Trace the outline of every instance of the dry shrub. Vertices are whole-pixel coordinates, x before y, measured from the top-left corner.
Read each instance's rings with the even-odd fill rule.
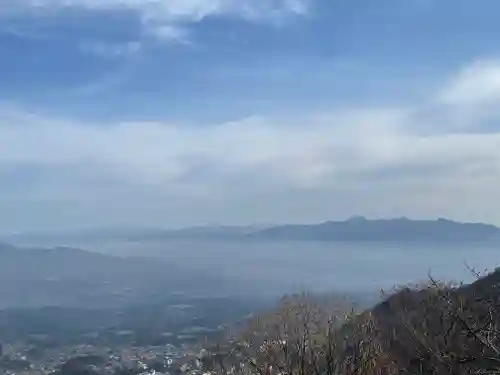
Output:
[[[375,333],[376,328],[369,314],[360,315],[355,313],[345,299],[335,298],[319,301],[308,293],[283,298],[276,309],[250,319],[244,327],[231,334],[224,350],[220,345],[213,351],[218,353],[212,357],[209,369],[219,373],[229,373],[271,375],[277,374],[286,375],[362,374],[384,365],[380,347],[375,340],[363,340]]]
[[[500,374],[500,269],[491,274],[481,277],[471,285],[438,282],[430,278],[429,282],[396,288],[384,301],[368,311],[356,314],[345,300],[337,299],[319,301],[308,294],[296,295],[283,298],[275,310],[252,318],[242,327],[230,334],[225,345],[212,350],[214,354],[207,369],[223,374],[290,375],[327,375],[452,374]]]

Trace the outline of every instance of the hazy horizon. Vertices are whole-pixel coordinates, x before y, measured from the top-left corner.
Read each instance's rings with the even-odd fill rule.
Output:
[[[342,222],[358,218],[362,218],[369,221],[386,220],[395,220],[428,221],[449,220],[457,223],[472,224],[496,225],[492,223],[472,221],[458,221],[445,217],[438,216],[436,217],[408,217],[404,216],[396,217],[369,217],[358,215],[350,215],[352,216],[335,219],[330,219],[319,222],[305,222],[297,220],[293,220],[285,222],[267,223],[245,223],[241,224],[229,223],[204,223],[182,226],[176,226],[164,227],[159,225],[155,226],[86,226],[77,227],[66,230],[57,229],[47,230],[37,230],[15,231],[8,232],[4,231],[0,228],[0,240],[3,238],[7,240],[12,236],[23,235],[55,235],[73,235],[88,233],[88,234],[97,233],[114,233],[125,234],[126,230],[136,233],[142,231],[172,231],[188,229],[231,228],[249,228],[260,229],[288,225],[313,225],[322,224],[328,222]]]

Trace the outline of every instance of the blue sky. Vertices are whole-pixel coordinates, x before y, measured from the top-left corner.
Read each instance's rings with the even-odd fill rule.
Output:
[[[142,0],[3,0],[0,9],[0,225],[4,231],[46,230],[125,225],[178,227],[191,224],[214,223],[311,222],[362,214],[369,216],[451,217],[456,219],[500,223],[500,204],[496,202],[496,186],[500,181],[500,52],[498,15],[500,2],[492,0]]]

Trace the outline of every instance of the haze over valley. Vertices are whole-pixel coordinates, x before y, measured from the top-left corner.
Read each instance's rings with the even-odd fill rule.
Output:
[[[112,307],[167,300],[169,296],[180,293],[192,296],[245,296],[270,300],[286,293],[308,290],[375,295],[380,288],[389,288],[400,283],[417,282],[430,274],[435,277],[468,281],[471,277],[467,267],[483,270],[490,269],[495,264],[496,248],[500,242],[500,229],[492,225],[460,223],[444,219],[423,221],[406,219],[375,220],[356,217],[344,221],[307,225],[271,226],[264,228],[215,226],[199,227],[173,231],[165,230],[108,230],[38,235],[31,234],[7,236],[3,239],[12,243],[2,245],[0,250],[1,300],[3,306],[31,306]]]

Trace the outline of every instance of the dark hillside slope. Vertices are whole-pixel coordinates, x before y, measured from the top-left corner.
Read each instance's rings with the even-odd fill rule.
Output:
[[[415,290],[405,288],[376,306],[364,316],[372,319],[377,329],[369,339],[376,341],[381,352],[390,354],[392,365],[399,370],[431,374],[455,374],[483,372],[500,370],[500,352],[498,348],[500,344],[500,289],[500,271],[497,271],[469,285],[452,288],[431,283],[428,287]]]

